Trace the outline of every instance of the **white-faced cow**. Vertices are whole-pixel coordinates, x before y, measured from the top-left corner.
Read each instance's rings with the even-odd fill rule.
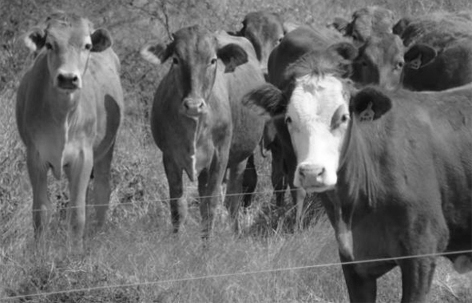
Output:
[[[298,162],[294,183],[310,191],[323,192],[323,203],[334,228],[339,247],[340,257],[343,262],[372,260],[386,258],[390,260],[342,265],[351,302],[374,302],[376,298],[376,279],[398,265],[402,274],[402,302],[426,302],[435,268],[435,253],[469,251],[448,255],[458,271],[472,270],[472,162],[469,154],[472,149],[472,85],[441,92],[413,92],[400,89],[393,92],[370,87],[356,93],[340,80],[334,69],[328,65],[312,62],[326,62],[319,53],[314,59],[301,61],[292,67],[303,71],[284,92],[267,85],[249,94],[246,101],[256,103],[276,119],[284,119]]]
[[[293,85],[297,80],[301,70],[309,73],[310,63],[304,56],[311,58],[322,54],[321,63],[331,67],[333,71],[337,70],[337,75],[348,76],[350,63],[356,54],[356,50],[349,42],[335,42],[341,39],[338,33],[327,29],[317,29],[305,27],[300,27],[286,35],[279,46],[275,48],[270,57],[269,62],[269,84],[260,90],[256,91],[246,99],[258,98],[267,99],[266,94],[270,94],[270,91],[277,92],[285,91],[283,95],[289,98],[292,94]],[[302,185],[298,177],[300,169],[306,159],[304,155],[294,153],[293,144],[303,144],[307,143],[290,141],[289,132],[283,118],[278,117],[272,120],[272,125],[277,134],[269,147],[272,153],[272,181],[276,194],[277,206],[283,206],[284,200],[283,190],[289,185],[292,189],[292,197],[297,206],[296,223],[297,228],[301,226],[301,219],[303,204],[306,194],[306,189],[311,190]]]
[[[27,166],[33,192],[33,223],[36,239],[40,237],[48,222],[52,211],[48,196],[47,183],[47,173],[50,168],[58,180],[64,170],[69,181],[71,207],[68,212],[74,248],[82,251],[86,214],[86,193],[93,167],[94,183],[94,200],[98,223],[103,224],[110,194],[110,168],[115,138],[121,120],[123,107],[123,95],[119,77],[119,59],[110,47],[112,42],[109,33],[103,29],[94,30],[89,21],[73,14],[57,13],[48,18],[44,27],[35,28],[26,35],[25,41],[27,46],[37,54],[35,61],[25,74],[18,88],[16,114],[19,133],[26,146]]]
[[[144,47],[142,51],[142,57],[158,65],[171,59],[172,63],[169,71],[160,83],[155,94],[151,117],[151,128],[155,142],[163,154],[163,162],[169,185],[171,213],[174,232],[179,232],[187,215],[187,204],[183,196],[183,183],[182,175],[184,170],[192,182],[198,178],[203,237],[207,238],[210,234],[225,172],[229,167],[230,173],[227,189],[226,204],[234,221],[234,230],[239,231],[238,217],[239,199],[237,193],[241,193],[241,181],[247,158],[252,154],[260,141],[265,120],[241,104],[241,98],[248,91],[265,82],[253,49],[248,40],[244,38],[216,35],[199,26],[192,26],[177,31],[173,36],[173,41],[167,45],[158,44]]]

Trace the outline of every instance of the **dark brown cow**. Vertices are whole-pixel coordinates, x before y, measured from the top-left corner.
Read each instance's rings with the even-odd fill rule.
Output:
[[[155,142],[163,154],[163,161],[170,191],[172,221],[175,233],[180,230],[187,215],[187,204],[183,197],[182,172],[186,172],[191,181],[198,180],[198,188],[201,199],[200,208],[202,219],[203,237],[208,237],[211,231],[216,207],[220,198],[222,181],[228,167],[230,171],[227,189],[226,204],[234,221],[234,230],[239,231],[238,216],[239,198],[236,194],[241,192],[241,181],[247,158],[253,153],[261,138],[264,121],[261,117],[241,104],[241,98],[249,90],[265,82],[253,49],[247,39],[225,35],[215,35],[199,26],[194,26],[180,29],[173,35],[174,39],[168,46],[160,44],[143,47],[142,56],[151,62],[159,64],[171,59],[172,63],[169,71],[160,83],[155,94],[151,117],[151,128]]]
[[[270,53],[281,41],[285,33],[283,21],[281,17],[277,14],[263,11],[258,11],[247,14],[243,21],[243,26],[241,30],[234,35],[245,37],[249,40],[254,47],[258,59],[261,65],[261,69],[266,73],[268,60]]]
[[[33,224],[36,238],[40,237],[49,220],[51,210],[47,187],[47,173],[51,167],[54,177],[60,179],[63,168],[69,181],[71,208],[68,213],[75,248],[80,252],[83,248],[83,240],[85,225],[86,192],[93,166],[94,178],[94,199],[96,214],[99,225],[103,224],[110,195],[110,168],[116,134],[121,120],[123,108],[123,95],[119,77],[120,62],[118,58],[111,48],[111,37],[105,29],[94,30],[89,21],[73,14],[57,13],[48,18],[44,27],[38,27],[27,34],[25,41],[28,47],[37,54],[35,61],[21,80],[17,95],[16,117],[20,136],[26,146],[28,171],[33,191]]]
[[[353,80],[363,84],[378,83],[388,89],[392,89],[401,85],[411,90],[442,90],[462,85],[472,81],[472,34],[470,30],[472,26],[472,22],[466,18],[452,14],[437,13],[411,21],[402,32],[402,41],[393,34],[385,34],[369,38],[365,44],[359,49],[359,55],[353,66]]]
[[[436,91],[463,85],[472,81],[472,22],[466,18],[462,17],[455,17],[449,14],[443,15],[439,14],[425,17],[410,23],[403,32],[401,37],[405,46],[408,50],[405,55],[406,67],[403,72],[403,87],[413,90],[432,90]]]
[[[344,76],[348,75],[350,61],[344,59],[352,59],[356,52],[355,48],[350,44],[346,42],[340,42],[327,52],[327,47],[337,41],[341,41],[342,37],[337,32],[327,29],[317,29],[306,27],[300,27],[286,35],[279,46],[275,48],[270,57],[269,62],[269,81],[272,85],[267,86],[275,90],[285,90],[289,88],[294,80],[294,75],[288,71],[293,69],[289,67],[294,64],[302,57],[311,52],[314,54],[323,54],[329,64],[337,64],[340,69],[344,71]],[[277,206],[281,207],[284,203],[284,195],[283,191],[290,185],[294,202],[297,206],[296,224],[296,228],[300,228],[303,204],[306,194],[304,187],[293,183],[297,168],[300,161],[294,152],[288,131],[283,119],[274,119],[270,126],[273,131],[277,130],[277,135],[273,139],[268,146],[272,153],[272,181],[276,194]],[[333,54],[337,54],[330,57],[328,57]]]
[[[367,39],[378,34],[388,33],[392,33],[392,29],[395,23],[395,16],[393,12],[384,8],[376,6],[371,6],[359,9],[353,13],[351,22],[339,17],[336,18],[331,25],[345,36],[350,37],[356,42],[361,44],[365,43]]]
[[[321,54],[308,54],[291,66],[288,73],[296,76],[289,89],[284,92],[267,85],[250,93],[244,102],[254,102],[276,119],[284,120],[298,163],[294,184],[315,192],[324,192],[323,202],[335,232],[342,262],[361,261],[386,258],[391,260],[342,265],[351,302],[376,302],[376,279],[398,265],[401,269],[403,289],[402,302],[426,302],[435,268],[435,256],[408,258],[404,257],[451,252],[468,251],[449,255],[456,269],[461,272],[472,270],[472,162],[469,157],[472,146],[472,84],[442,92],[413,92],[400,89],[390,92],[377,88],[367,88],[357,93],[339,80],[339,71]]]

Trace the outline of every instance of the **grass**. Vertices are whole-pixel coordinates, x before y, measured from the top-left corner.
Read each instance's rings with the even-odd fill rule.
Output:
[[[203,247],[199,233],[199,216],[195,185],[187,181],[190,215],[185,231],[177,237],[171,234],[167,183],[161,163],[161,155],[150,135],[148,116],[154,90],[168,66],[153,68],[142,62],[137,51],[140,46],[151,39],[166,41],[167,31],[163,23],[162,6],[141,7],[147,1],[132,1],[133,7],[129,6],[129,1],[36,1],[38,6],[30,10],[32,1],[20,0],[17,6],[12,1],[0,14],[5,23],[0,24],[6,47],[0,51],[1,77],[0,85],[0,279],[0,301],[9,297],[31,295],[27,298],[7,300],[14,302],[343,302],[348,300],[340,265],[320,266],[339,262],[332,229],[323,215],[307,223],[307,228],[297,234],[289,232],[294,211],[290,209],[287,218],[271,217],[270,158],[257,157],[256,162],[260,175],[255,204],[242,217],[246,233],[240,238],[234,238],[227,223],[225,209],[220,209],[213,239],[208,247]],[[18,137],[14,115],[15,91],[23,70],[29,62],[20,40],[21,34],[44,17],[52,7],[78,10],[100,26],[109,27],[115,40],[114,47],[123,62],[122,79],[126,96],[126,115],[118,136],[112,170],[113,189],[107,223],[103,230],[88,237],[86,241],[87,253],[81,257],[70,255],[63,244],[66,240],[66,223],[60,207],[67,207],[68,199],[65,181],[50,180],[50,196],[58,208],[51,223],[46,243],[36,251],[32,235],[31,210],[31,190],[26,172],[24,148]],[[171,17],[167,29],[174,31],[191,23],[201,22],[212,29],[237,29],[246,12],[263,9],[279,12],[288,20],[319,25],[325,24],[335,16],[348,17],[356,8],[374,3],[388,7],[399,15],[427,13],[439,9],[449,10],[472,9],[472,4],[467,0],[451,1],[347,1],[299,0],[183,1],[167,1],[166,10]],[[472,275],[455,275],[448,260],[440,259],[432,287],[431,302],[472,302]],[[379,279],[379,302],[399,302],[401,291],[399,269]],[[40,293],[62,292],[45,296]],[[82,289],[76,292],[67,292],[74,289]]]

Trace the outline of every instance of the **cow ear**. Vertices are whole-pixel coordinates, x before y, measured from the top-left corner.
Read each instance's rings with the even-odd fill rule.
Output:
[[[35,52],[39,50],[45,45],[46,37],[44,30],[39,28],[34,28],[27,33],[24,38],[24,42],[27,47],[33,52]]]
[[[140,52],[142,58],[153,64],[158,65],[162,64],[163,63],[170,57],[173,52],[173,43],[172,43],[168,45],[160,44],[148,44],[143,47]]]
[[[367,122],[375,120],[379,118],[387,112],[392,108],[392,102],[390,98],[381,92],[373,88],[365,88],[357,93],[351,100],[350,105],[352,114],[360,121],[363,122]]]
[[[288,21],[286,21],[282,24],[284,35],[300,27],[300,25],[294,22]]]
[[[267,83],[251,91],[244,96],[242,101],[244,105],[249,106],[254,106],[259,109],[259,114],[268,114],[272,117],[279,115],[284,113],[286,106],[286,101],[285,97],[281,91],[273,85]]]
[[[328,48],[328,52],[329,51],[336,54],[340,56],[344,59],[350,61],[352,61],[357,57],[358,53],[358,49],[352,44],[348,42],[340,42],[332,45]]]
[[[344,36],[348,34],[349,21],[346,20],[346,19],[339,17],[335,17],[333,22],[330,24],[328,24],[328,27],[332,27],[342,34]]]
[[[236,44],[231,43],[224,46],[217,51],[217,56],[222,60],[226,67],[225,69],[225,73],[232,72],[236,69],[235,68],[247,62],[248,62],[248,55],[244,49],[240,46]]]
[[[418,69],[432,62],[437,55],[436,50],[432,47],[428,45],[424,44],[416,44],[411,47],[407,51],[404,56],[405,62],[407,67],[414,69]]]
[[[97,29],[91,36],[92,43],[92,47],[91,51],[94,52],[101,52],[105,50],[111,46],[112,44],[112,39],[110,33],[105,29]]]

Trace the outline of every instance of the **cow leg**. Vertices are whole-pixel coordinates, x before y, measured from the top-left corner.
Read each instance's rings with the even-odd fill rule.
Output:
[[[170,201],[171,219],[173,227],[173,232],[177,234],[184,224],[187,216],[187,204],[183,196],[183,186],[182,171],[175,163],[172,158],[164,154],[163,157],[163,163],[166,175],[168,181]]]
[[[295,231],[300,231],[303,229],[302,222],[302,216],[303,212],[304,202],[306,195],[306,191],[302,188],[298,187],[300,188],[292,188],[291,191],[293,200],[296,207],[296,214]]]
[[[400,260],[399,263],[402,275],[402,303],[413,302],[427,302],[427,298],[431,285],[436,265],[434,257],[429,257],[425,258],[415,258]]]
[[[44,230],[50,220],[50,203],[47,190],[47,176],[48,166],[40,164],[36,153],[28,150],[27,157],[27,167],[33,193],[33,207],[32,212],[34,233],[36,241],[40,240]]]
[[[244,194],[243,199],[243,207],[246,208],[250,206],[252,201],[254,191],[255,191],[257,184],[258,178],[256,169],[254,161],[254,154],[252,154],[248,159],[246,167],[244,171],[242,183],[243,185],[243,190]]]
[[[362,276],[357,273],[355,269],[355,265],[351,264],[343,264],[342,266],[343,272],[348,290],[350,302],[375,302],[376,300],[377,285],[376,278],[372,277],[368,277]],[[348,260],[342,256],[340,252],[340,258],[342,262],[346,262],[350,260]]]
[[[225,198],[225,205],[229,211],[231,218],[233,222],[233,228],[235,233],[239,235],[240,229],[239,220],[239,216],[240,198],[239,193],[241,193],[242,187],[242,180],[243,174],[247,159],[231,167],[230,168],[230,175],[228,183],[227,194]]]
[[[65,166],[65,171],[69,181],[69,186],[71,206],[68,212],[68,221],[70,225],[70,232],[69,232],[72,242],[72,248],[76,249],[78,253],[82,253],[83,249],[83,241],[86,216],[86,194],[89,181],[93,166],[93,153],[91,148],[84,148],[77,153],[77,157],[72,162]]]
[[[284,199],[285,191],[287,187],[286,176],[284,168],[284,164],[282,150],[275,139],[272,145],[271,143],[272,164],[271,179],[273,187],[275,192],[276,200],[276,204],[277,208],[281,209],[285,206]]]
[[[93,202],[94,200],[95,218],[97,223],[97,227],[102,227],[105,221],[106,212],[109,206],[110,195],[111,193],[110,180],[110,176],[111,164],[113,155],[114,143],[103,157],[99,160],[95,162],[93,170],[94,176],[94,186],[93,191],[94,197]]]

